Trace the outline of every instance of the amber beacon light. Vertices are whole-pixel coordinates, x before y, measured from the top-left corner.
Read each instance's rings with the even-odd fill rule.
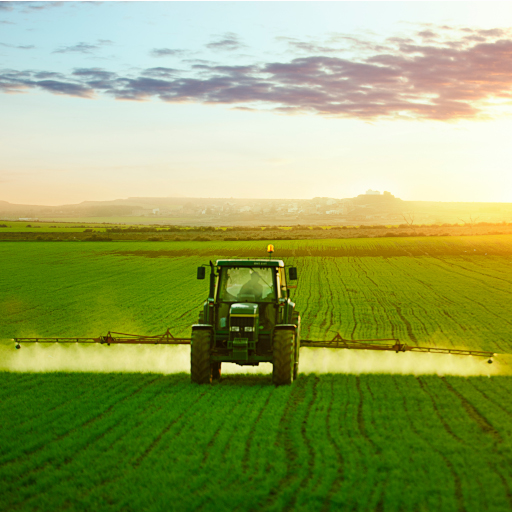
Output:
[[[270,243],[267,247],[267,252],[271,255],[274,251],[274,246],[271,244]]]

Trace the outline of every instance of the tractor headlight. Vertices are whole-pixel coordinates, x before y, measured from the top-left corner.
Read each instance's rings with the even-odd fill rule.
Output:
[[[239,332],[240,331],[240,327],[238,326],[231,326],[231,331],[235,332]]]
[[[245,332],[254,332],[254,327],[250,326],[248,326],[244,328]]]

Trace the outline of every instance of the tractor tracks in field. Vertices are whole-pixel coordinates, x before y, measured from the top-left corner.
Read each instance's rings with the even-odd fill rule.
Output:
[[[199,402],[211,389],[206,388],[198,397],[187,405],[179,415],[169,422],[166,426],[142,453],[137,457],[123,463],[125,468],[130,467],[138,471],[142,464],[161,441],[165,434],[169,432],[171,428],[179,422],[185,415],[189,413],[191,408]],[[118,470],[113,476],[102,479],[100,482],[88,488],[86,492],[81,493],[79,499],[83,501],[94,492],[98,492],[106,486],[114,484],[125,476]],[[163,403],[162,405],[152,412],[149,417],[145,417],[137,423],[136,428],[146,423],[165,407]],[[105,451],[109,451],[122,440],[133,433],[133,429],[116,439]],[[186,425],[185,423],[176,433],[176,438],[180,435]],[[199,414],[196,411],[192,416]],[[176,390],[176,395],[179,393]]]
[[[445,377],[439,377],[449,391],[459,399],[463,407],[470,418],[477,423],[477,424],[484,433],[492,436],[497,443],[502,443],[503,441],[501,435],[477,409],[457,390],[447,381]]]
[[[505,490],[509,504],[511,511],[512,509],[512,490],[505,477],[501,472],[500,469],[493,459],[489,461],[489,465],[498,476]],[[476,391],[481,394],[484,399],[503,411],[507,416],[512,417],[512,413],[505,408],[497,401],[490,397],[483,391],[476,386],[472,380],[468,379],[467,381],[472,387]]]
[[[333,298],[336,297],[336,288],[333,284],[333,283],[332,279],[327,279],[326,282],[327,282],[328,296],[330,298],[331,302],[331,307],[328,308],[328,312],[330,317],[330,322],[328,327],[332,327],[335,323],[334,306],[332,303]]]
[[[441,414],[438,408],[435,400],[432,394],[428,389],[428,388],[423,381],[421,377],[418,377],[417,380],[418,383],[423,392],[428,396],[431,402],[437,417],[443,426],[447,433],[451,436],[458,442],[464,445],[468,444],[459,437],[455,434],[444,418]]]
[[[353,339],[357,327],[356,310],[353,302],[350,295],[349,289],[346,283],[343,279],[343,274],[336,260],[334,268],[335,268],[339,274],[339,279],[344,287],[346,291],[346,295],[351,309],[353,321],[353,325],[351,333],[350,338]]]
[[[54,460],[48,460],[41,464],[23,473],[23,481],[17,484],[18,488],[21,486],[27,488],[37,484],[37,479],[33,478],[51,466],[52,471],[58,471],[72,463],[77,455],[89,449],[93,444],[98,442],[118,426],[116,423],[109,427],[97,435],[95,435],[93,439],[89,439],[87,444],[79,448],[71,454],[67,454],[60,463],[56,464]],[[88,425],[90,425],[104,417],[112,410],[114,406],[117,406],[124,401],[132,398],[144,389],[166,378],[163,376],[157,376],[129,395],[118,401],[98,416],[85,423],[79,428],[81,429]],[[24,505],[34,498],[34,494],[26,497],[23,501],[12,505],[12,511],[19,508],[23,509]],[[46,482],[45,493],[59,483],[58,482],[51,484]],[[151,409],[150,404],[145,410]],[[120,441],[118,437],[115,442]],[[67,436],[66,434],[62,439]]]
[[[55,439],[51,440],[49,443],[58,442],[75,432],[83,429],[101,419],[111,412],[114,407],[118,406],[124,401],[132,398],[144,389],[165,377],[162,376],[161,377],[157,377],[146,383],[129,395],[122,398],[108,407],[108,409],[96,416],[88,420],[84,423],[72,429],[71,430]],[[50,465],[51,461],[30,470],[29,473],[39,472],[46,466]],[[114,427],[110,427],[95,438],[92,442],[95,442],[106,435]],[[27,456],[33,455],[41,449],[47,448],[47,443],[43,447],[37,450],[23,454],[23,459]],[[15,462],[19,457],[14,459],[10,462]],[[78,451],[80,451],[87,448],[83,448]]]
[[[385,316],[387,321],[387,325],[389,325],[393,339],[395,336],[395,327],[392,322],[386,307],[382,303],[378,295],[374,295],[375,301],[379,306],[381,311]],[[360,259],[355,259],[354,262],[357,266],[360,271],[360,275],[362,275],[372,283],[372,290],[379,290],[379,286],[377,282],[372,279],[369,275],[368,270],[365,269]],[[371,309],[375,324],[379,327],[380,320],[375,314],[372,299],[367,301]]]
[[[335,396],[334,381],[335,380],[331,379],[331,398],[326,413],[326,436],[336,456],[337,463],[337,469],[336,476],[327,494],[321,510],[320,512],[328,512],[332,497],[337,494],[342,484],[343,480],[345,462],[341,451],[333,437],[330,429],[332,409]]]
[[[59,442],[80,429],[84,428],[105,415],[117,405],[139,391],[148,384],[146,384],[130,395],[126,395],[118,399],[98,415],[93,417],[63,433],[50,440],[46,443],[40,444],[32,449],[24,452],[20,455],[7,460],[2,461],[0,464],[0,470],[9,464],[13,464],[17,461],[33,455],[45,449],[48,444]],[[123,382],[120,382],[115,388],[116,391],[123,386]]]
[[[244,452],[242,459],[242,472],[247,473],[249,465],[249,458],[252,445],[253,436],[249,436],[245,445]],[[263,405],[260,410],[252,426],[252,430],[255,431],[273,395],[274,391],[273,389],[269,394]]]
[[[147,448],[136,460],[132,462],[132,466],[136,468],[140,466],[141,464],[154,449],[158,444],[166,433],[181,419],[189,412],[189,410],[201,400],[210,389],[205,389],[196,399],[189,404],[189,408],[185,409],[164,428]],[[175,434],[178,436],[186,425],[182,425],[181,429]]]
[[[407,320],[407,319],[402,313],[401,307],[397,304],[395,304],[396,311],[400,318],[403,323],[405,324],[407,333],[409,337],[414,343],[418,344],[418,341],[413,331],[411,323]]]
[[[458,512],[465,512],[466,510],[464,504],[461,478],[455,469],[454,465],[450,459],[427,438],[420,434],[414,425],[414,420],[407,406],[406,397],[399,388],[396,381],[393,380],[394,384],[402,398],[404,410],[409,419],[408,423],[411,429],[417,437],[423,440],[431,449],[441,457],[452,476],[455,489],[455,497],[457,504],[457,508]],[[449,428],[445,428],[444,421],[442,421],[443,426],[450,435],[456,439],[458,439]],[[433,408],[437,411],[437,408]]]
[[[276,442],[276,446],[282,446],[285,452],[286,464],[286,475],[269,491],[269,496],[265,504],[259,510],[266,510],[272,507],[272,506],[278,498],[281,490],[287,491],[290,485],[296,481],[298,477],[296,466],[302,462],[299,459],[298,450],[294,445],[292,433],[296,424],[301,423],[300,431],[300,435],[306,447],[308,455],[308,459],[306,463],[308,471],[297,487],[298,490],[303,487],[312,476],[312,471],[314,464],[314,451],[306,435],[306,426],[311,409],[316,397],[316,388],[318,379],[315,375],[313,386],[312,398],[306,404],[306,391],[307,379],[298,379],[295,383],[285,408],[279,424]],[[297,499],[298,492],[295,492],[290,501],[280,510],[287,511],[292,510]],[[304,403],[305,411],[303,418],[295,418],[296,414]]]
[[[493,426],[482,413],[480,413],[474,405],[470,402],[443,377],[441,377],[441,380],[451,393],[459,399],[464,409],[468,415],[478,426],[483,433],[490,436],[493,442],[493,452],[497,453],[503,442],[502,435]],[[512,491],[506,477],[502,473],[503,469],[496,462],[493,458],[485,460],[489,467],[500,480],[511,508],[512,510]],[[487,400],[505,412],[508,416],[512,416],[510,412],[503,408],[499,404],[478,388],[468,379],[469,384]]]
[[[221,431],[226,429],[226,426],[224,422],[221,422],[209,441],[206,446],[204,456],[201,464],[204,465],[209,459],[211,454],[211,450],[215,444],[218,436]],[[228,411],[222,413],[227,417],[231,417],[235,410],[239,408],[245,400],[244,401],[248,390],[244,390],[237,400]],[[227,443],[224,447],[222,456],[220,460],[224,461],[226,456],[229,449],[229,445],[233,437],[234,436],[230,436]],[[253,394],[255,395],[250,399],[248,403],[244,403],[244,404],[248,409],[253,405],[257,398],[257,394]]]
[[[308,403],[305,415],[302,421],[300,430],[302,438],[307,449],[308,457],[307,463],[308,467],[308,472],[301,481],[299,485],[299,489],[304,489],[309,481],[313,477],[313,473],[315,457],[314,449],[308,439],[306,428],[307,423],[310,416],[313,405],[317,398],[317,389],[319,378],[315,375],[311,376],[314,380],[312,390],[312,397],[310,402]],[[299,493],[294,493],[292,500],[283,510],[288,511],[293,510]]]
[[[19,394],[21,390],[22,391],[31,390],[38,387],[37,378],[37,373],[32,373],[28,374],[14,374],[18,378],[12,379],[14,382],[10,382],[9,385],[4,388],[0,391],[0,399],[2,401],[4,396],[11,396]],[[32,380],[36,380],[35,384],[31,384]]]
[[[357,419],[358,427],[362,435],[374,449],[376,454],[380,456],[381,449],[371,438],[368,433],[364,417],[363,404],[364,400],[363,393],[361,389],[361,378],[358,374],[355,378],[356,387],[359,397],[358,407],[357,412]],[[372,393],[368,385],[367,389],[372,397],[372,402],[374,402]]]
[[[501,277],[494,276],[490,274],[466,267],[462,265],[455,263],[452,261],[441,260],[440,258],[433,258],[437,260],[444,261],[449,265],[453,267],[459,268],[469,273],[474,273],[483,276],[487,278],[494,279],[502,281],[506,283],[510,286],[512,286],[512,281]],[[487,285],[491,288],[501,291],[508,294],[512,294],[512,292],[504,289],[495,287],[490,285]],[[478,279],[479,282],[483,282],[480,279],[467,276],[474,279]],[[459,275],[464,275],[463,273]]]
[[[473,381],[471,380],[466,381],[479,393],[488,401],[498,408],[502,410],[506,415],[512,417],[512,412],[502,406],[499,402],[492,398],[487,394],[475,385]]]
[[[105,385],[105,382],[101,382],[92,387],[89,387],[83,391],[80,395],[75,395],[68,399],[55,405],[49,409],[40,413],[40,414],[36,416],[32,416],[28,419],[21,422],[11,428],[19,429],[25,425],[34,421],[43,416],[46,416],[66,406],[72,402],[75,402],[93,393],[98,389]],[[46,425],[54,423],[58,421],[59,417],[48,420],[44,425],[38,424],[38,428],[44,427]]]

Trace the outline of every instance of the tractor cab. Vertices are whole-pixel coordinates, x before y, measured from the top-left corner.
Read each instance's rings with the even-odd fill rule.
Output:
[[[287,288],[283,261],[277,260],[257,261],[258,265],[254,265],[255,261],[227,260],[218,260],[217,265],[217,274],[215,292],[215,304],[217,309],[216,322],[216,328],[221,330],[226,328],[230,323],[233,316],[240,315],[242,310],[246,313],[250,310],[259,316],[259,325],[257,331],[261,330],[270,331],[276,323],[279,303],[287,300],[289,293]]]

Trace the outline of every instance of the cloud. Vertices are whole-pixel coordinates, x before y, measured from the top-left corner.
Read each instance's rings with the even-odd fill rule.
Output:
[[[168,78],[173,77],[180,73],[180,71],[176,69],[172,68],[162,67],[156,67],[152,68],[148,68],[141,73],[146,76],[156,77],[163,78]]]
[[[25,12],[32,12],[64,6],[64,5],[69,2],[59,1],[0,1],[0,11],[12,11],[16,9],[22,10]],[[83,4],[93,2],[79,2]]]
[[[61,7],[66,2],[60,1],[42,1],[38,2],[22,2],[27,9],[32,10],[41,10],[48,9],[56,7]]]
[[[0,46],[24,50],[33,49],[36,47],[33,45],[15,45],[4,43],[0,43]]]
[[[83,85],[53,80],[43,80],[36,82],[36,86],[44,90],[57,94],[80,97],[85,98],[91,98],[94,93],[93,89],[83,86]]]
[[[229,105],[236,109],[253,110],[269,109],[279,113],[300,114],[312,113],[324,116],[354,118],[366,120],[389,119],[424,119],[445,121],[493,117],[496,103],[512,105],[512,33],[504,29],[481,30],[446,26],[440,27],[429,26],[409,37],[390,37],[382,43],[360,40],[346,42],[360,47],[361,54],[346,56],[323,54],[306,55],[297,58],[238,66],[221,65],[205,61],[190,61],[187,70],[163,67],[150,68],[131,74],[122,74],[98,68],[81,68],[65,75],[44,71],[0,71],[0,90],[7,92],[24,92],[36,88],[59,94],[90,98],[99,92],[118,99],[140,101],[158,98],[166,102],[192,102]],[[310,51],[321,51],[312,45]]]
[[[10,21],[2,20],[0,20],[0,24],[9,24],[14,25],[15,23]]]
[[[99,39],[96,44],[92,44],[83,42],[80,42],[74,45],[68,46],[63,46],[53,51],[52,53],[76,53],[91,54],[99,50],[104,46],[108,46],[114,43],[110,40]]]
[[[180,56],[185,54],[187,52],[184,50],[178,49],[160,48],[156,48],[151,50],[150,54],[154,57]]]
[[[206,45],[207,48],[214,51],[233,51],[238,50],[246,46],[241,43],[237,35],[233,33],[229,32],[221,36],[220,36],[214,41]]]
[[[30,89],[34,89],[38,88],[51,93],[86,98],[93,98],[95,90],[83,83],[73,83],[66,77],[58,73],[50,72],[41,72],[5,70],[0,73],[0,91],[7,93],[16,93],[25,92]]]
[[[110,90],[115,84],[117,77],[115,73],[103,70],[99,68],[80,68],[73,71],[72,76],[78,78],[88,91],[103,91]],[[84,97],[90,97],[88,92]]]
[[[301,41],[295,38],[279,36],[274,39],[280,42],[284,42],[288,44],[288,48],[293,51],[297,51],[301,53],[314,54],[325,54],[338,53],[347,51],[346,48],[333,47],[325,44],[320,44],[316,42],[306,41]]]

